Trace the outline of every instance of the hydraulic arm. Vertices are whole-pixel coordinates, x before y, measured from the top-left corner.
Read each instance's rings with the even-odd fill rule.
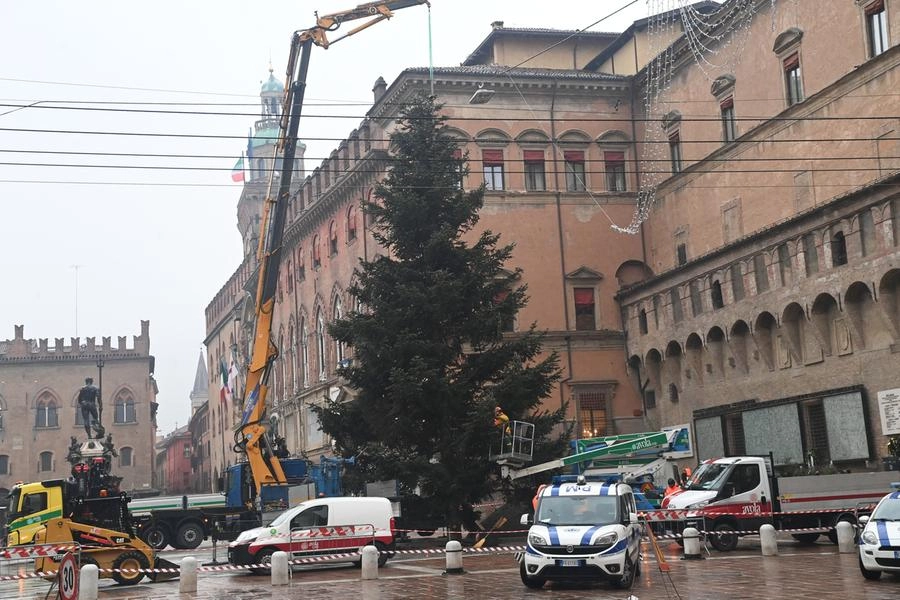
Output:
[[[269,192],[264,202],[258,251],[259,265],[255,304],[256,314],[250,361],[245,381],[242,419],[235,432],[235,450],[247,454],[257,493],[266,485],[287,483],[284,472],[272,448],[265,421],[267,384],[272,364],[278,355],[278,349],[272,340],[272,323],[283,237],[292,178],[299,122],[302,111],[311,45],[327,48],[332,44],[393,16],[392,11],[417,5],[428,4],[428,0],[394,0],[361,4],[354,9],[317,17],[316,26],[298,31],[293,34],[287,69],[279,136],[275,156],[282,155],[281,171],[276,181],[274,168],[269,177]],[[361,19],[370,19],[331,42],[326,35],[338,29],[342,23]],[[271,193],[277,184],[277,193]]]

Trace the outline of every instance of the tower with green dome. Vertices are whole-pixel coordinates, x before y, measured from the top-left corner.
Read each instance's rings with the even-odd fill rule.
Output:
[[[284,92],[284,84],[276,78],[270,64],[268,79],[262,82],[260,90],[261,113],[248,137],[245,160],[245,176],[243,189],[238,205],[238,228],[242,236],[245,256],[256,252],[259,232],[259,221],[270,178],[273,182],[273,191],[276,190],[282,167],[281,159],[274,160],[275,150],[278,137]],[[292,186],[292,194],[300,186],[305,178],[304,159],[306,145],[298,141],[296,147],[296,153]]]

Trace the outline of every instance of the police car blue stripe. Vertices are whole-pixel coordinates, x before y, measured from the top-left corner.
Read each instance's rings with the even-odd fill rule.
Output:
[[[550,495],[553,496],[559,496],[560,490],[560,486],[558,485],[553,485],[551,488]]]
[[[886,522],[882,521],[876,521],[876,528],[879,540],[881,546],[891,546],[888,534]]]
[[[891,494],[889,496],[890,499],[900,500],[900,491],[896,491],[898,492],[894,492]]]
[[[593,536],[602,526],[593,526],[586,531],[583,535],[580,544],[583,545],[590,545]]]
[[[611,485],[601,485],[600,488],[599,494],[602,496],[606,496],[613,495],[614,487]]]
[[[551,545],[557,546],[560,544],[557,529],[555,526],[548,526],[548,532],[550,539]]]
[[[606,551],[602,553],[606,555],[615,554],[626,550],[627,546],[627,539],[623,539],[618,541],[615,545]]]

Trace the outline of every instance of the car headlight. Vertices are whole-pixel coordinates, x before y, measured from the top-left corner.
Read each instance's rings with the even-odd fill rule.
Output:
[[[255,540],[258,536],[258,534],[253,532],[241,532],[235,540],[234,544],[242,544],[250,542]]]
[[[688,507],[684,507],[688,510],[697,510],[705,507],[708,503],[708,501],[702,501],[686,506]]]
[[[871,545],[875,545],[879,543],[877,535],[873,531],[869,530],[865,530],[862,534],[861,539],[863,543]]]
[[[548,541],[542,536],[538,534],[534,533],[529,533],[528,540],[529,544],[533,546],[544,545],[548,545]]]
[[[594,540],[593,545],[598,546],[609,546],[614,544],[618,540],[618,535],[614,532],[608,534],[600,536]]]

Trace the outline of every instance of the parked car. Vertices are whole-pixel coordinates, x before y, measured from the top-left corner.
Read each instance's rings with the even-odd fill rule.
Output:
[[[390,501],[385,497],[330,497],[305,501],[277,516],[268,526],[254,528],[240,533],[236,540],[229,544],[228,554],[230,563],[237,566],[246,565],[253,573],[268,574],[272,555],[277,551],[286,551],[292,559],[329,554],[351,554],[345,561],[361,564],[361,548],[372,543],[379,551],[379,566],[383,566],[391,555],[394,548],[395,524]]]
[[[860,536],[859,551],[859,567],[862,574],[866,579],[876,580],[881,577],[882,572],[892,573],[900,575],[900,489],[881,498],[870,517],[860,517],[860,523],[865,525]],[[899,489],[900,484],[892,484]]]

